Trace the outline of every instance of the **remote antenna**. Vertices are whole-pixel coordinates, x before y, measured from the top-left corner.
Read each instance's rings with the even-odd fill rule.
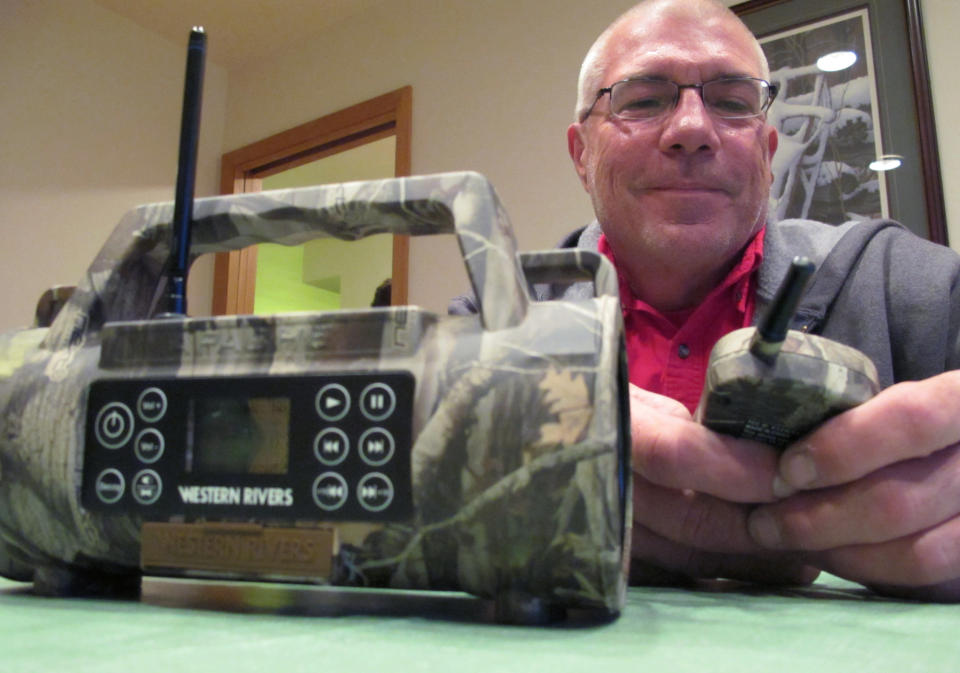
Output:
[[[182,113],[177,176],[172,234],[170,270],[167,310],[172,314],[186,315],[186,282],[189,259],[198,142],[206,44],[206,36],[203,27],[194,27],[189,35]]]
[[[751,354],[769,365],[773,365],[783,343],[805,287],[816,266],[807,257],[795,257],[786,276],[767,311],[759,322],[749,348]]]

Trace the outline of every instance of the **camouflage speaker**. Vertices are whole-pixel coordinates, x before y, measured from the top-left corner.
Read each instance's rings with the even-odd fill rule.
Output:
[[[413,306],[279,315],[153,318],[165,289],[173,204],[148,205],[127,213],[50,327],[0,335],[0,573],[54,594],[96,587],[137,586],[142,574],[306,582],[350,586],[462,591],[495,600],[503,620],[522,620],[553,609],[584,608],[615,616],[624,604],[630,506],[629,429],[621,318],[613,269],[599,254],[568,250],[518,254],[508,219],[488,181],[475,173],[455,173],[201,199],[195,203],[192,256],[268,241],[294,245],[323,235],[352,240],[375,233],[457,235],[481,314],[469,317],[440,316]],[[534,302],[528,287],[535,282],[589,283],[594,292],[585,300]]]

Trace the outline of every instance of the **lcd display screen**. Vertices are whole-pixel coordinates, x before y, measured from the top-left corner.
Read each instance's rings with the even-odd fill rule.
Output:
[[[289,434],[291,411],[290,398],[244,398],[214,397],[210,398],[194,398],[191,402],[187,454],[188,458],[187,471],[202,474],[286,474],[289,460]]]

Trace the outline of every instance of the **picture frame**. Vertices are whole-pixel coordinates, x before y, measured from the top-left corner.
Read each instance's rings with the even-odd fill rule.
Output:
[[[876,138],[870,138],[878,155],[897,155],[903,159],[900,167],[875,176],[882,203],[882,214],[898,221],[919,235],[940,244],[947,244],[946,213],[919,0],[751,0],[730,6],[762,42],[775,43],[779,36],[795,36],[821,29],[852,16],[861,16],[866,43],[873,45],[867,66],[855,76],[868,79],[873,94],[869,108],[860,108],[859,117],[869,116],[877,130]],[[853,172],[860,172],[861,191],[868,181],[863,175],[865,169],[852,160]],[[838,35],[856,35],[848,28],[836,28],[831,39],[835,41]],[[791,55],[778,54],[775,58],[778,67],[783,69]],[[839,194],[844,190],[834,189],[836,197],[825,196],[826,189],[821,189],[816,198],[848,198]],[[872,204],[856,204],[866,211],[857,216],[874,216]],[[777,97],[783,104],[792,94],[782,91]],[[797,51],[796,59],[808,59],[811,52]],[[802,213],[786,213],[787,217],[800,216]],[[847,163],[834,161],[835,165],[847,167]],[[862,145],[856,153],[862,157],[864,149]],[[802,98],[794,97],[792,103],[803,102]],[[789,64],[799,68],[810,63]]]

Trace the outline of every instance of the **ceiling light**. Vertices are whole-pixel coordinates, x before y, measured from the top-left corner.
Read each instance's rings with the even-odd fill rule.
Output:
[[[901,166],[903,157],[899,155],[884,155],[869,164],[869,169],[880,172],[892,170]]]
[[[852,51],[836,51],[821,56],[817,61],[817,66],[821,71],[828,72],[834,72],[843,70],[852,66],[857,60],[857,54]]]

